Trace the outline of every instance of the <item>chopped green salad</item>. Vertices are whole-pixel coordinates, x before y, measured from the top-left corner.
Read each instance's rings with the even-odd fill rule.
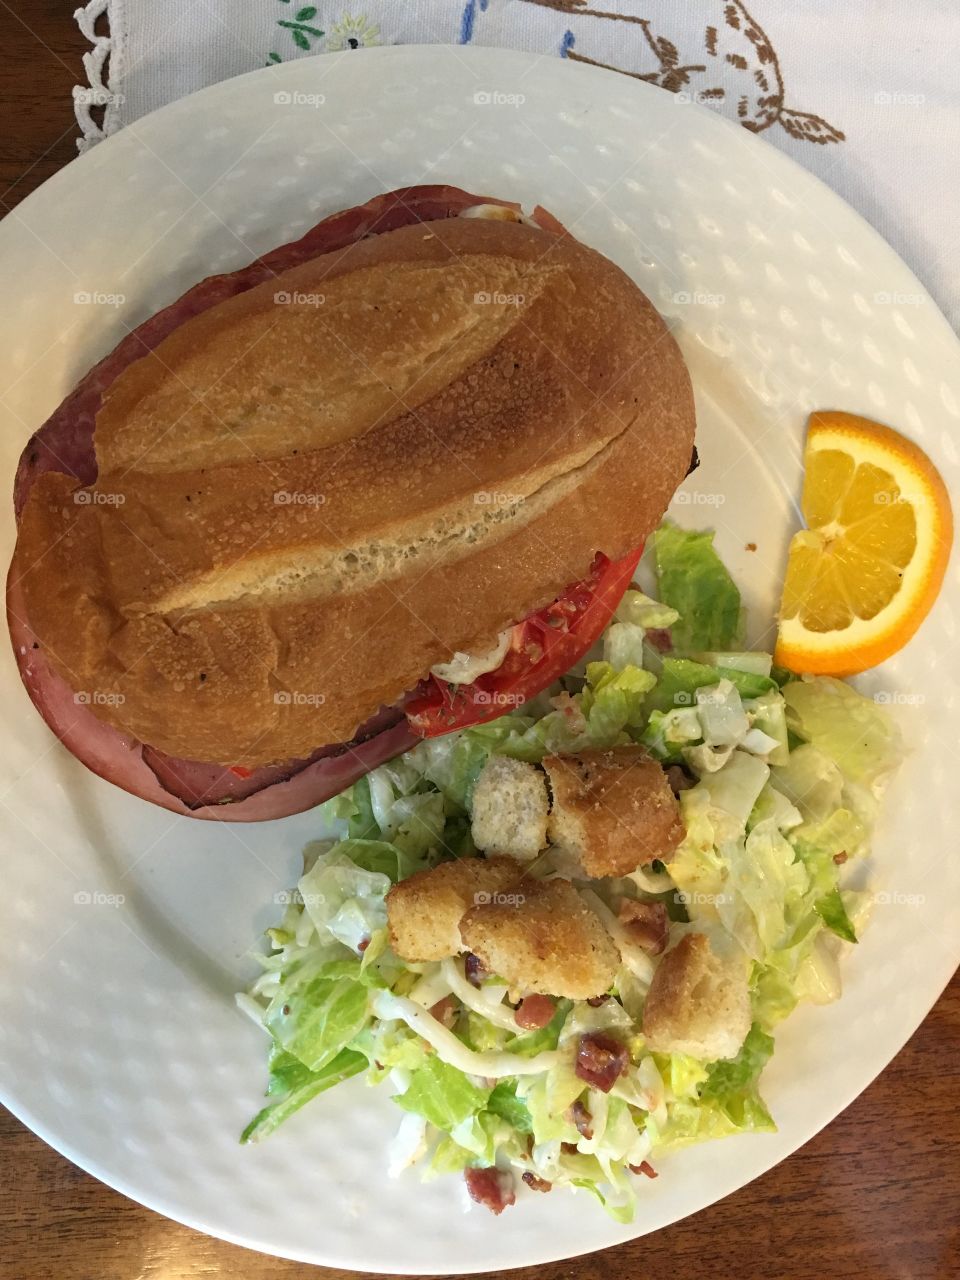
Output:
[[[769,654],[743,649],[741,596],[714,549],[712,536],[665,525],[652,537],[657,599],[629,589],[595,656],[534,701],[491,722],[427,741],[374,771],[326,806],[342,835],[307,847],[304,873],[259,958],[263,973],[237,1001],[270,1035],[268,1101],[241,1135],[244,1143],[263,1139],[314,1097],[354,1075],[391,1092],[400,1121],[386,1160],[392,1175],[413,1165],[426,1177],[464,1175],[472,1197],[500,1212],[523,1182],[537,1192],[566,1187],[588,1191],[620,1222],[631,1221],[636,1195],[661,1154],[684,1144],[776,1126],[758,1088],[778,1024],[800,1001],[831,1002],[840,995],[838,958],[862,926],[867,896],[844,887],[850,863],[866,854],[881,785],[900,758],[899,736],[884,710],[838,679],[798,677],[774,667]],[[439,959],[406,960],[396,953],[388,895],[400,881],[454,860],[481,859],[472,809],[475,787],[492,756],[524,762],[547,796],[540,764],[546,757],[578,762],[591,753],[630,745],[643,748],[664,770],[681,832],[657,857],[647,848],[628,875],[588,876],[552,824],[540,852],[517,863],[517,901],[540,902],[543,881],[563,878],[615,947],[612,982],[585,998],[563,994],[569,983],[511,979],[456,941]],[[509,938],[510,892],[475,894],[493,913],[471,936]],[[526,932],[533,939],[549,911],[542,903]],[[522,816],[526,843],[540,818]]]

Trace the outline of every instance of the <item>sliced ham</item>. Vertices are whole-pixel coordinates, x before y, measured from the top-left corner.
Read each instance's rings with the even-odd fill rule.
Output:
[[[89,706],[77,701],[75,691],[53,670],[24,619],[21,596],[14,584],[8,584],[8,620],[22,679],[37,710],[68,750],[93,772],[129,792],[176,813],[200,818],[247,822],[274,819],[304,811],[339,793],[372,769],[410,748],[417,740],[399,707],[382,711],[365,724],[351,743],[323,747],[308,760],[263,767],[242,777],[221,766],[173,758],[144,745],[98,719]]]
[[[247,773],[212,764],[174,758],[145,745],[102,722],[55,671],[30,629],[19,585],[11,580],[7,589],[8,623],[22,678],[36,709],[72,754],[95,773],[127,791],[177,813],[208,819],[255,821],[277,818],[304,811],[341,791],[369,771],[416,743],[400,706],[381,710],[359,729],[351,742],[320,746],[308,759],[267,766]],[[377,196],[365,204],[323,220],[300,239],[277,248],[234,273],[206,278],[133,331],[86,375],[41,428],[29,440],[21,456],[14,483],[14,508],[18,518],[34,481],[46,471],[58,471],[75,477],[81,486],[95,482],[97,471],[93,440],[96,417],[107,389],[128,366],[151,351],[187,320],[285,270],[370,236],[416,223],[455,217],[479,203],[518,208],[508,202],[441,185],[406,188]],[[563,227],[538,207],[533,219],[546,230],[561,235]]]

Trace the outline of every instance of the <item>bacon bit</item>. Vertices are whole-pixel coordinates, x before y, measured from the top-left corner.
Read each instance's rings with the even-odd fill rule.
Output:
[[[589,1141],[593,1138],[592,1116],[582,1101],[578,1099],[571,1104],[568,1113],[568,1117],[583,1138]]]
[[[549,1024],[557,1010],[554,1001],[548,996],[535,994],[523,998],[514,1015],[517,1025],[526,1030],[541,1029]]]
[[[468,952],[465,957],[464,964],[465,977],[471,985],[477,988],[481,987],[483,980],[488,976],[488,972],[479,957],[472,952]]]
[[[469,1195],[475,1202],[483,1205],[496,1215],[515,1203],[516,1198],[511,1174],[493,1167],[483,1168],[466,1168],[464,1175]]]
[[[253,771],[251,769],[237,765],[229,766],[228,771],[241,779],[246,779],[250,777]]]
[[[754,542],[749,542],[745,544],[745,548],[747,551],[754,552],[757,550],[757,544]]]
[[[561,1151],[565,1154],[579,1154],[577,1144],[566,1142],[561,1142]]]
[[[522,1175],[523,1182],[533,1190],[540,1192],[549,1192],[552,1188],[552,1183],[536,1175],[530,1171],[525,1171]]]
[[[594,997],[588,998],[587,1002],[589,1006],[596,1008],[600,1007],[604,1004],[611,998],[609,994],[603,994]]]
[[[638,1165],[629,1165],[629,1170],[635,1174],[642,1174],[652,1179],[657,1178],[658,1174],[653,1168],[648,1161],[644,1160]]]
[[[627,1066],[629,1057],[626,1046],[609,1036],[598,1033],[581,1036],[577,1052],[575,1074],[591,1086],[607,1094]]]
[[[447,995],[430,1008],[429,1013],[449,1029],[455,1023],[457,1010],[456,1001],[452,995]]]
[[[658,652],[663,653],[670,652],[673,648],[671,635],[667,629],[655,628],[646,630],[645,637]]]
[[[665,770],[669,786],[675,795],[696,785],[696,780],[691,777],[681,765],[671,765]]]
[[[846,851],[841,851],[833,857],[834,864],[841,865],[848,860],[848,855]]]
[[[670,922],[666,907],[662,902],[646,902],[625,898],[620,901],[618,913],[619,920],[623,923],[628,936],[647,953],[653,956],[662,954],[668,943]]]
[[[370,943],[370,938],[364,938],[359,942],[358,947],[358,952],[362,954],[368,947]]]

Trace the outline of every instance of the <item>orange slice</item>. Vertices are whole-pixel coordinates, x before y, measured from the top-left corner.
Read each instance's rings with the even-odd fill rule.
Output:
[[[796,672],[850,675],[884,661],[907,643],[933,605],[942,584],[952,541],[952,511],[946,487],[934,464],[918,446],[886,426],[841,411],[812,413],[808,426],[802,508],[807,527],[792,537],[781,607],[775,662]]]

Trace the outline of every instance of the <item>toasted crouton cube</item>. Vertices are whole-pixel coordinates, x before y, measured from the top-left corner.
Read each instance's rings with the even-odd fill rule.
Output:
[[[547,826],[549,801],[545,775],[534,764],[494,754],[487,761],[476,782],[472,800],[472,837],[478,849],[498,852],[522,862],[531,862],[547,844]]]
[[[656,969],[644,1006],[643,1031],[651,1050],[666,1053],[683,1053],[707,1062],[735,1057],[750,1029],[751,1017],[746,964],[741,956],[719,956],[705,934],[688,933],[667,953]]]
[[[597,915],[588,907],[572,884],[564,879],[539,880],[524,879],[498,900],[471,908],[459,923],[463,944],[479,957],[487,970],[500,976],[513,991],[582,999],[601,995],[611,986],[620,962],[619,951]]]
[[[585,750],[576,755],[547,757],[544,761],[554,799],[548,826],[549,838],[561,851],[577,858],[587,877],[623,876],[658,858],[669,858],[684,835],[678,804],[662,768],[642,747],[630,745],[601,750]]]
[[[404,960],[415,962],[437,961],[458,954],[462,949],[459,927],[460,920],[468,909],[511,887],[520,877],[519,868],[513,860],[504,858],[467,858],[444,863],[417,873],[393,886],[387,894],[386,901],[390,941],[395,953]]]

